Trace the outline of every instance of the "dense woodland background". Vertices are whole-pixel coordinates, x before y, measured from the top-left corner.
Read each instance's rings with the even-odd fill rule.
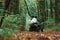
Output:
[[[44,24],[44,30],[60,30],[60,0],[0,0],[0,33],[3,29],[4,31],[7,30],[6,32],[10,30],[12,33],[12,29],[13,31],[16,30],[24,30],[28,31],[30,26],[29,25],[31,18],[32,14],[33,15],[37,16],[38,21],[41,23],[43,22]],[[4,34],[5,34],[5,33],[4,32]]]

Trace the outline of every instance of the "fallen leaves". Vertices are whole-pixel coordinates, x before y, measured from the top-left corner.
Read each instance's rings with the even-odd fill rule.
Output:
[[[22,31],[18,31],[17,33],[16,31],[12,37],[4,37],[4,40],[60,40],[60,31],[52,31],[40,32],[30,32]],[[0,39],[1,39],[1,38],[0,37]]]

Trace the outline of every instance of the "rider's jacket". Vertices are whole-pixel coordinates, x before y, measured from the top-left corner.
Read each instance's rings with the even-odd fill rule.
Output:
[[[31,24],[33,23],[37,23],[38,22],[36,18],[34,17],[33,19],[32,17]]]

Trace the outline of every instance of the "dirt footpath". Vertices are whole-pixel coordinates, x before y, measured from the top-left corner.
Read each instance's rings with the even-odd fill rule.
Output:
[[[51,31],[39,32],[32,32],[20,31],[21,32],[17,32],[14,34],[18,36],[16,37],[20,40],[60,40],[60,31]]]
[[[19,31],[12,34],[14,35],[11,37],[0,37],[0,40],[60,40],[60,31],[51,31],[39,32],[31,32],[23,31]]]

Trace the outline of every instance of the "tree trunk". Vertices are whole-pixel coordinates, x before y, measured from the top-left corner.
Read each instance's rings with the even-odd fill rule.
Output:
[[[19,12],[19,0],[14,0],[14,4],[13,8],[14,6],[14,12],[13,10],[14,14],[18,14]]]
[[[37,5],[38,9],[37,7],[39,18],[37,18],[41,21],[39,22],[44,22],[46,20],[46,16],[45,7],[45,0],[38,0],[38,7]],[[40,17],[41,16],[43,17]]]
[[[50,6],[51,14],[50,15],[52,19],[53,16],[53,12],[52,5],[53,7],[52,2],[52,0],[50,0]]]
[[[1,19],[0,24],[0,28],[2,25],[3,21],[5,17],[5,13],[4,12],[2,16],[3,16]]]
[[[40,18],[40,4],[39,6],[40,2],[41,1],[37,0],[37,8],[38,18],[37,18],[39,22],[41,21]]]
[[[5,0],[5,9],[4,7],[5,10],[8,9],[9,5],[11,0]]]
[[[58,14],[59,16],[58,4],[58,0],[55,0],[55,23],[58,23],[59,21]]]
[[[5,17],[6,10],[9,8],[10,0],[5,0],[4,12],[3,13],[0,23],[0,28],[2,25],[3,21]]]

